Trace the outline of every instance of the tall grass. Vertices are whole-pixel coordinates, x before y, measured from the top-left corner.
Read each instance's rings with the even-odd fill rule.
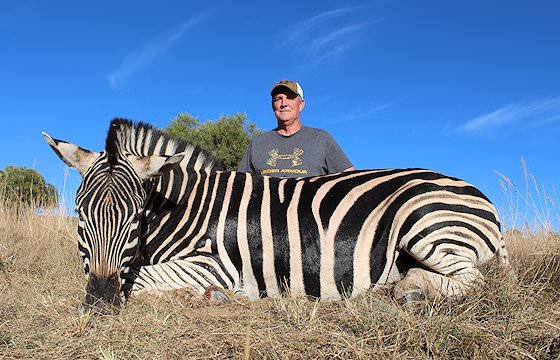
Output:
[[[129,359],[173,359],[190,358],[203,359],[252,358],[299,359],[560,359],[560,236],[545,229],[505,234],[517,275],[514,280],[493,264],[484,269],[486,281],[461,299],[439,299],[402,307],[391,298],[390,289],[367,293],[355,299],[329,303],[294,298],[266,299],[250,303],[241,298],[227,304],[216,304],[197,298],[185,291],[168,292],[160,296],[134,296],[117,316],[97,317],[79,315],[77,307],[84,295],[85,280],[76,248],[76,220],[51,210],[42,214],[21,206],[15,211],[7,204],[0,204],[0,358]]]
[[[560,199],[558,186],[554,184],[548,188],[543,184],[539,184],[534,175],[530,170],[523,156],[520,160],[523,174],[523,180],[522,184],[517,184],[505,175],[497,171],[495,171],[505,199],[504,206],[500,211],[502,221],[506,229],[520,231],[525,233],[560,232]]]

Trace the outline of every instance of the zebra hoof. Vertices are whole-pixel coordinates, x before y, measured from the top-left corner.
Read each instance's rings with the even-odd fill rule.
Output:
[[[231,301],[230,299],[222,290],[215,286],[208,286],[205,291],[204,296],[211,301],[224,302],[226,303]]]
[[[426,297],[423,291],[419,289],[413,289],[405,292],[404,292],[397,297],[396,298],[397,302],[401,305],[409,304],[418,302],[423,301],[427,298]]]

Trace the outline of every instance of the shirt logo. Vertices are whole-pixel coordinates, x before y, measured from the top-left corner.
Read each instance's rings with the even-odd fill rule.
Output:
[[[276,166],[278,160],[292,160],[292,167],[297,166],[302,164],[303,162],[300,156],[305,152],[299,148],[294,148],[293,154],[278,154],[278,149],[273,149],[268,152],[270,157],[266,163],[271,166]]]

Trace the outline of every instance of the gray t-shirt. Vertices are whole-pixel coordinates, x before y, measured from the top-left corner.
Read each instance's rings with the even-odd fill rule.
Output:
[[[238,171],[254,173],[261,175],[280,177],[306,177],[341,172],[353,166],[340,147],[328,132],[321,129],[303,126],[300,130],[289,136],[283,136],[275,131],[271,131],[258,135],[252,139],[239,166]]]

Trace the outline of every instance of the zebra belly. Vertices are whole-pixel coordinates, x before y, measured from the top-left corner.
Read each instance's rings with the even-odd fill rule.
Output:
[[[290,296],[294,297],[307,296],[324,300],[338,300],[344,297],[357,295],[376,285],[382,285],[396,280],[399,275],[396,267],[391,272],[392,264],[387,264],[385,254],[386,246],[376,246],[371,249],[363,249],[367,254],[368,262],[366,268],[357,268],[355,257],[360,252],[355,250],[356,241],[354,239],[336,240],[335,255],[328,266],[332,271],[332,277],[321,277],[321,257],[322,256],[320,239],[312,239],[302,234],[301,239],[301,248],[289,248],[289,241],[285,239],[274,239],[274,244],[280,248],[287,248],[286,252],[268,261],[261,256],[262,252],[253,253],[250,249],[257,250],[262,246],[253,245],[245,249],[240,249],[241,253],[248,252],[248,256],[241,256],[242,261],[238,269],[242,279],[241,288],[243,293],[251,300],[263,297],[271,297]],[[355,289],[355,272],[363,273],[360,277],[365,279],[365,286]]]

